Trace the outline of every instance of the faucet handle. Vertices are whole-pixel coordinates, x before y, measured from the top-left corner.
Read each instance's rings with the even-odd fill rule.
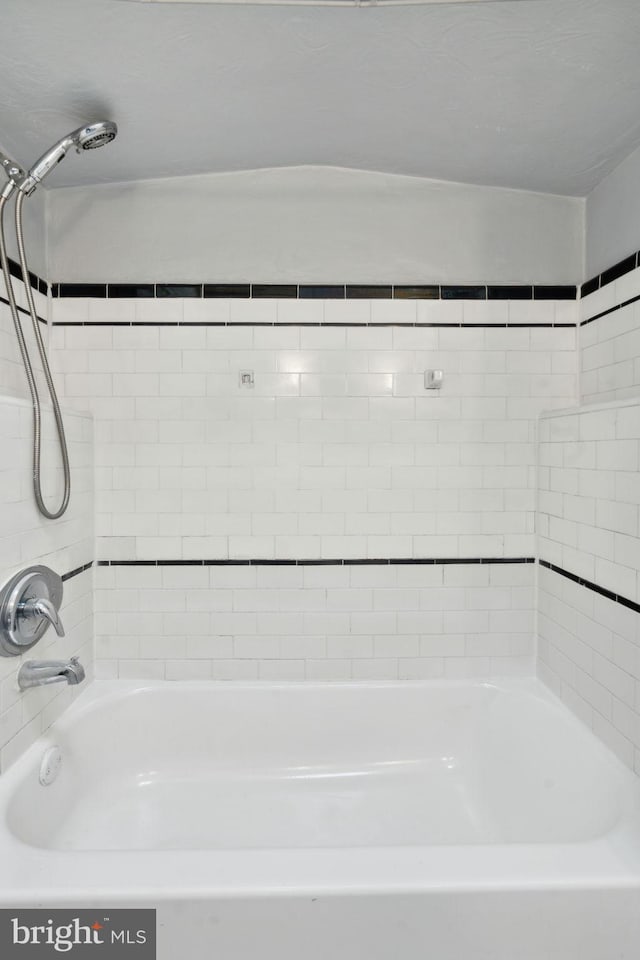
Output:
[[[59,635],[64,637],[64,630],[58,614],[63,598],[63,583],[61,577],[47,566],[34,565],[20,571],[0,588],[0,656],[15,656],[23,654],[40,640],[51,624]]]
[[[37,618],[47,620],[54,628],[59,636],[64,636],[65,632],[57,610],[50,600],[43,598],[32,598],[19,605],[19,611],[22,616],[27,619]]]

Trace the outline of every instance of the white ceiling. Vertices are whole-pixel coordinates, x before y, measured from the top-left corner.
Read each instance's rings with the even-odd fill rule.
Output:
[[[640,142],[640,0],[551,0],[419,6],[339,7],[159,4],[101,0],[2,0],[0,47],[0,144],[27,166],[55,140],[83,122],[103,117],[118,120],[119,138],[103,150],[68,158],[48,178],[49,187],[267,167],[322,164],[583,196]]]

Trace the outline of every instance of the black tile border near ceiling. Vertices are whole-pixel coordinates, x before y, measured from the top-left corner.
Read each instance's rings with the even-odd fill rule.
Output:
[[[139,283],[48,283],[30,270],[29,277],[32,288],[45,295],[50,291],[52,297],[107,299],[166,299],[170,298],[195,299],[372,299],[417,300],[514,300],[521,301],[576,300],[577,296],[584,298],[640,266],[640,251],[636,251],[579,286],[564,284],[504,284],[500,285],[482,284],[332,284],[216,283],[143,282]],[[582,321],[578,326],[584,326],[639,300],[638,295]],[[479,324],[475,326],[542,326],[571,327],[575,324],[522,324]],[[22,271],[18,262],[9,258],[10,274],[22,281]],[[55,322],[55,326],[90,325],[82,322]],[[232,325],[185,322],[181,324],[165,323],[161,325]],[[406,324],[410,326],[461,326],[461,324]],[[149,322],[132,322],[123,325],[133,326],[154,325]],[[0,296],[0,302],[7,304],[7,300]],[[38,315],[40,322],[47,322]],[[20,312],[28,313],[20,307]]]
[[[590,590],[637,613],[640,613],[640,604],[612,591],[602,587],[587,579],[574,574],[556,565],[544,560],[539,559],[538,563],[545,568],[550,570],[577,584]]]
[[[142,283],[138,284],[80,283],[61,283],[52,285],[52,297],[106,299],[130,298],[135,299],[262,299],[397,300],[550,301],[555,300],[576,301],[577,287],[569,285],[402,285],[324,284],[258,284],[246,283],[224,284]],[[573,328],[578,324],[567,322],[508,322],[486,323],[389,321],[385,322],[315,321],[227,321],[143,320],[123,321],[57,320],[52,325],[58,327],[191,327],[348,327],[487,328]]]
[[[574,285],[450,285],[430,284],[426,285],[364,284],[280,284],[236,283],[230,284],[159,282],[133,283],[60,283],[52,284],[52,297],[112,299],[130,298],[141,299],[193,298],[198,299],[230,298],[257,299],[273,298],[282,299],[382,299],[477,300],[576,300],[578,288]]]
[[[309,299],[413,299],[548,300],[552,299],[575,300],[577,295],[585,297],[640,266],[640,251],[637,251],[586,281],[579,287],[567,284],[550,285],[490,284],[455,285],[427,284],[327,284],[219,283],[140,282],[122,283],[72,283],[58,282],[50,284],[52,297],[131,298],[286,298]],[[50,285],[30,270],[29,275],[31,286],[46,296]],[[18,262],[9,258],[10,275],[22,281],[22,271]]]
[[[48,292],[48,283],[37,275],[31,271],[29,271],[29,279],[31,287],[46,296]],[[9,271],[11,276],[20,281],[23,281],[23,275],[21,267],[19,263],[11,258],[8,258]]]
[[[589,280],[580,287],[580,297],[584,298],[630,272],[640,267],[640,250],[625,258]],[[640,295],[637,295],[589,317],[581,321],[578,326],[582,327],[617,311],[631,304],[640,300]]]
[[[576,287],[565,285],[442,286],[346,285],[216,284],[149,284],[53,284],[53,296],[113,299],[127,298],[140,299],[192,298],[203,299],[307,299],[464,300],[534,300],[539,301],[576,300]],[[378,322],[320,321],[151,321],[62,321],[53,321],[55,327],[148,327],[152,326],[173,327],[334,327],[489,328],[573,328],[577,324],[566,322],[508,322],[486,323],[438,322],[406,322],[400,321]]]
[[[569,284],[504,284],[500,285],[482,284],[461,285],[423,284],[337,284],[209,283],[142,282],[120,283],[49,283],[32,271],[28,271],[31,287],[46,296],[51,288],[52,297],[129,298],[233,298],[354,299],[468,299],[491,300],[575,300],[578,295],[583,298],[640,266],[640,251],[637,251],[586,281],[579,288]],[[10,274],[15,278],[22,281],[22,270],[18,262],[8,257]]]
[[[595,276],[583,283],[580,289],[580,294],[581,298],[587,296],[640,266],[640,251],[632,254]]]
[[[46,296],[48,292],[48,284],[34,273],[29,272],[30,287]],[[8,258],[9,271],[11,276],[20,281],[23,281],[23,275],[19,263],[12,259]],[[30,315],[28,310],[20,306],[17,306],[18,312],[27,316]],[[0,303],[10,306],[9,300],[3,296],[0,296]],[[39,315],[37,315],[38,321],[46,326],[47,321]]]

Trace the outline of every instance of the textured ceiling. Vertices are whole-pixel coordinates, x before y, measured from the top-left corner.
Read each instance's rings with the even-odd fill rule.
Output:
[[[121,0],[2,0],[0,144],[27,166],[55,140],[82,122],[104,116],[118,121],[120,137],[106,149],[68,158],[48,178],[49,187],[266,167],[322,164],[583,196],[640,141],[640,0],[566,0],[362,8],[129,3]]]

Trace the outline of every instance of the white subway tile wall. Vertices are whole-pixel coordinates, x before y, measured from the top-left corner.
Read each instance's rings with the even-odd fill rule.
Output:
[[[630,767],[640,774],[640,614],[567,579],[556,572],[540,567],[539,572],[538,603],[538,673],[542,680]]]
[[[544,560],[636,604],[640,599],[640,399],[580,409],[569,413],[545,416],[540,422],[539,515],[539,555]],[[542,678],[626,763],[640,773],[640,613],[546,568],[540,568],[538,605],[539,671]]]
[[[32,415],[30,403],[16,398],[0,397],[0,439],[3,455],[0,471],[0,584],[26,566],[42,563],[63,575],[89,562],[93,554],[93,451],[91,418],[66,411],[65,419],[72,472],[72,495],[70,507],[63,517],[55,521],[46,520],[39,515],[35,505],[31,483],[32,471]],[[66,634],[60,639],[51,628],[35,649],[20,657],[0,657],[0,773],[46,729],[82,688],[57,684],[21,692],[17,689],[16,676],[22,662],[30,658],[65,658],[78,654],[90,679],[93,671],[92,573],[90,569],[66,581],[61,615]],[[43,425],[43,486],[46,502],[59,502],[62,480],[51,410],[45,407]]]
[[[53,360],[66,404],[93,411],[96,422],[96,511],[97,555],[100,559],[469,557],[532,556],[534,547],[535,425],[539,411],[576,402],[575,328],[386,326],[382,323],[441,322],[453,315],[466,323],[504,323],[512,308],[520,319],[522,303],[351,301],[221,301],[143,300],[134,303],[135,317],[180,321],[197,306],[199,320],[228,315],[250,326],[140,326],[88,324],[97,307],[115,323],[131,316],[131,301],[56,301],[55,318],[71,317],[88,325],[53,327]],[[527,316],[545,324],[570,317],[566,302],[525,303]],[[430,368],[444,369],[444,386],[440,392],[425,390],[424,371]],[[300,326],[309,316],[355,326]],[[240,372],[253,372],[253,386],[240,384]],[[380,324],[365,326],[374,314]]]
[[[95,415],[96,543],[92,539],[91,426],[86,416],[67,415],[74,463],[72,513],[52,526],[38,521],[29,486],[30,409],[21,402],[0,402],[0,433],[8,450],[0,497],[3,579],[27,563],[46,562],[61,573],[95,559],[114,562],[68,580],[63,614],[69,635],[62,641],[47,636],[45,657],[80,653],[92,673],[92,579],[95,583],[95,665],[98,676],[177,679],[409,679],[528,673],[535,663],[535,580],[538,576],[538,671],[547,684],[630,766],[640,773],[640,614],[556,572],[533,564],[460,563],[277,564],[292,559],[538,557],[633,602],[640,602],[640,399],[640,301],[577,328],[552,326],[586,320],[640,294],[640,270],[635,270],[579,301],[506,301],[54,299],[52,335],[52,358],[65,406]],[[19,663],[0,658],[0,771],[62,711],[75,691],[53,687],[18,695],[14,679]],[[6,394],[24,397],[26,385],[7,308],[0,303],[0,381]],[[269,559],[273,564],[156,565],[153,560]],[[426,391],[423,377],[428,368],[445,371],[442,392]],[[49,433],[45,459],[55,456]],[[566,411],[579,398],[589,406]]]
[[[576,302],[204,300],[63,300],[54,301],[54,320],[82,325],[53,327],[53,354],[66,402],[93,411],[96,420],[97,556],[98,560],[533,557],[534,551],[536,417],[543,408],[565,406],[576,399],[576,329],[541,325],[576,322]],[[382,565],[334,567],[98,567],[97,650],[101,671],[120,676],[396,678],[475,675],[533,669],[533,566],[440,566]],[[441,393],[425,390],[424,372],[432,367],[445,371]],[[252,372],[254,384],[243,388],[240,373]],[[458,324],[463,326],[419,327],[414,323]]]
[[[540,423],[539,499],[539,554],[541,558],[637,603],[640,598],[640,401],[636,400],[542,416]]]
[[[583,403],[597,403],[637,396],[640,391],[640,301],[627,305],[580,327],[581,385],[581,398]],[[584,321],[640,295],[640,269],[635,269],[580,300],[580,320]]]
[[[534,636],[534,564],[359,565],[323,565],[101,566],[96,569],[95,615],[97,674],[104,677],[187,679],[412,679],[480,676],[533,672]]]
[[[0,396],[29,397],[29,391],[9,306],[0,301]],[[37,350],[30,317],[21,312],[20,319],[24,334],[29,347],[34,370],[41,371],[42,367]],[[47,298],[34,289],[33,296],[37,312],[42,319],[47,319]],[[23,308],[27,306],[23,283],[14,278],[13,283],[17,304]],[[0,293],[6,300],[6,291],[0,270]],[[48,328],[42,324],[42,334],[46,344],[48,340]]]

